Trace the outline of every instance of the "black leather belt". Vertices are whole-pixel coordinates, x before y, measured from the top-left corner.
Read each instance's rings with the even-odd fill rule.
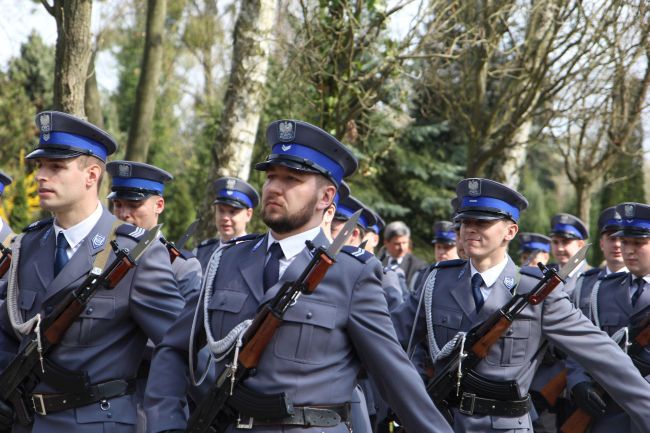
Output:
[[[241,416],[237,421],[235,427],[238,429],[251,429],[255,426],[269,426],[273,425],[278,426],[285,425],[292,426],[315,427],[332,427],[336,426],[342,422],[350,422],[350,403],[346,403],[341,405],[313,406],[314,407],[302,406],[293,406],[293,415],[284,418],[274,419],[242,418]]]
[[[107,400],[135,392],[135,379],[128,380],[113,380],[93,385],[87,386],[83,392],[60,393],[54,394],[32,394],[31,399],[35,412],[41,415],[47,415],[47,413],[56,412],[84,406],[99,402],[102,409],[106,410],[110,409],[110,404]]]
[[[532,405],[530,396],[526,396],[526,399],[506,401],[479,397],[474,394],[464,392],[461,396],[458,406],[459,412],[466,415],[490,415],[508,417],[518,417],[527,414],[530,410]]]

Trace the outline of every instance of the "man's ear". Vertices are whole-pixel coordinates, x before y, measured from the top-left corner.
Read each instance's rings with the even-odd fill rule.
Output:
[[[519,229],[517,224],[515,223],[511,223],[507,225],[505,240],[509,242],[510,241],[512,241],[518,232]]]
[[[317,204],[317,210],[321,211],[325,211],[332,203],[334,199],[336,192],[336,187],[328,181],[327,184],[322,186],[320,189],[320,196],[319,201]]]
[[[158,215],[159,215],[164,211],[165,203],[164,198],[161,196],[156,196],[156,198],[154,201],[154,212]]]
[[[94,163],[90,163],[85,167],[86,177],[86,187],[91,188],[96,187],[100,180],[102,175],[102,169],[98,164]]]

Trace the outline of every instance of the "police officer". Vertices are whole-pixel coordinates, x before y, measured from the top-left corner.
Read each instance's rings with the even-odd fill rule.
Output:
[[[550,257],[551,239],[547,236],[537,233],[532,233],[524,232],[519,235],[520,243],[519,255],[522,266],[534,266],[541,262],[545,266],[548,262]]]
[[[562,290],[554,290],[541,304],[527,306],[502,338],[490,348],[487,355],[474,370],[480,382],[473,386],[463,380],[458,391],[459,400],[452,403],[453,427],[456,432],[527,432],[532,428],[529,412],[531,405],[527,392],[539,360],[536,354],[546,338],[560,347],[584,365],[626,411],[631,414],[636,424],[646,431],[650,430],[650,386],[638,373],[630,360],[616,344],[578,312]],[[459,331],[466,332],[486,319],[510,300],[514,292],[527,293],[538,283],[541,273],[535,268],[523,268],[519,274],[516,266],[507,254],[508,243],[516,236],[521,212],[529,205],[522,195],[506,186],[487,179],[474,178],[461,181],[456,190],[460,204],[457,217],[461,222],[461,235],[469,260],[441,262],[429,275],[422,289],[391,314],[400,340],[407,344],[413,331],[412,344],[427,338],[432,357],[440,368],[445,364],[437,359],[443,348]],[[421,299],[423,311],[418,311]]]
[[[8,246],[11,239],[13,238],[14,234],[13,230],[9,226],[7,222],[0,218],[0,243],[5,246]],[[0,172],[0,199],[4,191],[5,187],[12,183],[12,178],[8,175],[1,171]]]
[[[53,374],[54,369],[46,367],[42,379],[27,396],[27,407],[33,407],[36,412],[32,426],[15,426],[14,431],[40,433],[97,432],[135,432],[136,410],[133,394],[133,381],[148,337],[157,343],[185,304],[177,289],[166,249],[157,241],[144,252],[137,264],[115,288],[99,290],[78,318],[65,333],[61,342],[46,355],[46,361],[75,373]],[[122,224],[100,204],[98,194],[107,156],[115,152],[117,146],[112,137],[92,124],[65,113],[46,111],[37,115],[36,122],[40,132],[40,144],[27,158],[37,163],[36,177],[41,208],[52,213],[54,217],[33,223],[12,244],[15,252],[20,247],[20,257],[14,257],[10,271],[17,284],[8,286],[8,292],[15,291],[16,303],[6,302],[0,311],[0,359],[7,360],[18,350],[21,321],[34,318],[37,313],[50,314],[63,296],[82,282],[91,271],[96,259],[106,253],[109,264],[114,258],[109,242],[114,238],[121,247],[132,250],[144,231],[130,224]],[[5,401],[0,404],[0,432],[11,430],[11,408]]]
[[[378,378],[380,388],[408,430],[421,433],[451,430],[426,394],[424,386],[395,338],[381,286],[381,265],[372,255],[363,251],[359,254],[339,253],[333,266],[313,294],[300,298],[288,311],[283,322],[262,355],[254,374],[247,378],[244,385],[257,392],[266,394],[284,392],[293,403],[295,414],[279,419],[259,420],[255,406],[239,414],[242,424],[250,424],[253,432],[304,431],[314,433],[325,431],[336,433],[348,432],[346,408],[357,380],[357,374],[362,364]],[[259,306],[273,297],[283,282],[295,280],[312,258],[304,242],[311,239],[315,245],[328,245],[327,240],[320,227],[323,212],[330,206],[341,179],[355,171],[358,163],[351,152],[336,139],[321,129],[301,121],[283,120],[271,123],[267,130],[267,140],[272,149],[266,161],[257,165],[257,169],[267,171],[263,191],[262,218],[271,230],[261,237],[226,247],[221,252],[213,284],[206,285],[207,339],[219,340],[244,319],[252,317]],[[160,379],[148,382],[147,399],[151,432],[186,428],[182,407],[187,370],[187,347],[195,306],[189,304],[157,350],[152,363],[152,375]],[[199,305],[197,323],[203,324],[204,305]],[[315,408],[323,415],[318,419],[310,417]],[[225,431],[233,432],[236,428],[234,419]],[[302,415],[312,418],[309,424],[299,419]],[[210,262],[208,272],[212,271],[216,263]]]
[[[213,253],[227,242],[233,239],[246,235],[246,227],[253,214],[253,209],[259,204],[259,196],[256,190],[244,180],[233,177],[223,177],[216,180],[213,185],[216,197],[213,203],[215,207],[215,224],[219,234],[219,238],[213,238],[202,241],[194,251],[204,270]]]
[[[615,211],[620,215],[621,221],[613,217],[612,225],[619,225],[620,230],[613,233],[614,237],[620,238],[623,258],[629,272],[611,273],[600,280],[598,285],[593,288],[590,318],[593,322],[622,347],[628,343],[624,328],[630,328],[633,316],[647,317],[650,312],[650,205],[628,202],[617,205]],[[575,403],[582,409],[594,417],[590,432],[595,433],[615,432],[630,433],[638,433],[650,431],[647,425],[643,428],[633,423],[630,417],[610,398],[598,394],[595,389],[594,377],[585,371],[584,367],[570,359],[567,363],[569,369],[568,384]],[[637,355],[633,355],[632,360],[643,376],[650,380],[650,353],[646,347]],[[603,227],[608,227],[608,217]],[[608,216],[612,216],[613,212],[609,211]]]
[[[572,296],[573,301],[576,305],[587,317],[591,317],[591,296],[593,288],[606,276],[618,272],[627,272],[623,258],[621,246],[621,238],[613,235],[622,229],[622,220],[620,216],[616,211],[616,207],[612,206],[602,211],[598,220],[598,227],[600,235],[599,244],[601,250],[605,258],[605,266],[603,267],[589,269],[580,276],[576,283],[576,287]]]
[[[139,162],[127,161],[112,161],[107,164],[107,170],[112,179],[111,192],[107,198],[113,203],[113,214],[121,220],[148,230],[157,225],[160,215],[164,212],[165,206],[164,192],[165,184],[174,178],[171,174],[155,166]],[[172,269],[180,292],[185,299],[200,289],[201,275],[201,265],[191,252],[183,250],[179,256],[172,261]]]
[[[330,241],[333,239],[332,230],[332,226],[335,216],[338,205],[341,200],[345,200],[349,195],[350,191],[349,187],[345,181],[342,181],[338,188],[333,201],[331,205],[327,209],[324,214],[321,224],[323,231]]]
[[[551,230],[550,234],[551,242],[551,248],[554,259],[559,267],[564,266],[577,251],[584,246],[588,236],[588,229],[585,223],[577,217],[566,213],[560,213],[553,216],[551,220]],[[576,282],[579,275],[590,268],[585,260],[575,271],[565,284],[563,289],[571,296]]]
[[[459,258],[456,245],[456,234],[453,221],[437,221],[434,225],[434,238],[431,243],[434,245],[436,262],[447,260],[454,260]]]
[[[385,222],[381,216],[377,212],[373,211],[376,223],[370,226],[363,240],[365,244],[364,248],[370,253],[375,254],[376,249],[379,244],[380,239],[380,235],[383,230],[385,226]]]

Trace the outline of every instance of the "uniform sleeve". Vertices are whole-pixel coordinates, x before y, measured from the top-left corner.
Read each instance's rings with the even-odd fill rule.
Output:
[[[389,311],[392,311],[398,307],[403,301],[402,292],[400,283],[400,279],[399,275],[395,272],[388,271],[383,273],[382,280],[382,287],[384,291],[384,295],[388,305]]]
[[[6,300],[0,300],[0,371],[4,370],[15,356],[18,349],[18,341],[15,336],[8,315]]]
[[[200,263],[196,257],[191,257],[186,260],[182,258],[177,258],[172,265],[179,291],[186,301],[193,293],[197,293],[200,289],[201,285],[202,271]]]
[[[630,359],[607,334],[596,327],[572,304],[566,294],[553,291],[544,302],[542,316],[542,331],[551,342],[559,347],[584,368],[630,416],[633,421],[641,431],[650,431],[650,384],[640,375]]]
[[[424,384],[398,342],[390,318],[380,284],[381,276],[381,269],[378,262],[372,261],[365,266],[355,284],[352,295],[350,316],[348,323],[348,333],[362,362],[375,380],[380,393],[386,400],[398,416],[407,431],[422,433],[443,432],[452,432],[452,429],[434,405],[426,392]]]
[[[404,302],[395,309],[391,311],[391,317],[398,340],[405,348],[408,346],[411,335],[413,332],[413,345],[424,340],[426,336],[426,321],[424,312],[420,303],[423,292],[423,285],[416,291],[411,293]],[[420,311],[418,313],[418,307],[420,307]]]
[[[194,294],[188,300],[181,314],[167,332],[162,341],[156,348],[151,362],[149,378],[145,393],[144,406],[146,411],[148,432],[154,433],[174,429],[185,429],[187,424],[187,415],[186,410],[187,402],[186,397],[189,381],[188,352],[191,330],[195,311],[199,298],[198,294]],[[201,323],[202,318],[198,318]]]
[[[132,279],[130,297],[131,297],[130,308],[132,316],[148,337],[156,344],[160,342],[165,332],[172,324],[183,308],[185,301],[180,294],[172,271],[167,250],[161,243],[155,241],[143,255],[134,270],[134,274]]]

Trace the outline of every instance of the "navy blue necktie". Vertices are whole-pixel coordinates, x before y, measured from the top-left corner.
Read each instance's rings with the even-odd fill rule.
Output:
[[[264,268],[263,279],[263,287],[265,292],[271,287],[276,284],[279,279],[279,262],[282,257],[284,257],[284,254],[278,242],[274,242],[269,249],[270,256]]]
[[[636,277],[638,278],[634,279],[633,283],[637,288],[635,292],[633,294],[631,300],[632,306],[634,307],[642,294],[644,290],[645,282],[644,278],[640,277]]]
[[[67,249],[69,245],[62,231],[57,236],[55,256],[54,265],[54,276],[57,276],[69,260],[67,253]]]
[[[477,272],[472,276],[471,281],[472,295],[473,295],[476,307],[476,311],[479,312],[482,307],[484,303],[483,295],[480,289],[481,285],[483,284],[483,280],[479,272]]]

